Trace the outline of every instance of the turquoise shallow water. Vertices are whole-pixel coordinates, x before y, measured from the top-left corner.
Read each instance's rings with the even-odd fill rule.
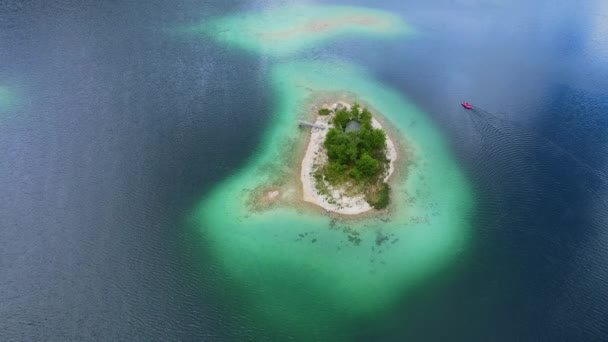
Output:
[[[334,59],[327,61],[283,61],[272,66],[267,79],[272,86],[274,106],[272,120],[258,148],[246,166],[217,187],[201,202],[194,219],[201,230],[234,291],[243,294],[248,304],[240,310],[250,317],[254,317],[260,331],[276,331],[302,340],[319,339],[337,339],[346,325],[391,309],[394,303],[418,282],[444,266],[467,246],[469,217],[473,202],[470,186],[452,158],[442,138],[426,116],[396,91],[380,83],[362,67]],[[310,210],[285,206],[262,211],[253,210],[249,204],[251,192],[272,182],[278,175],[289,174],[294,143],[307,133],[296,126],[297,119],[308,117],[307,109],[318,94],[342,94],[369,107],[394,128],[393,136],[411,155],[401,155],[401,162],[408,165],[392,179],[392,202],[388,216],[344,221]],[[358,7],[318,6],[277,7],[264,12],[230,16],[216,19],[202,29],[220,42],[262,54],[285,56],[344,35],[356,36],[373,35],[383,38],[408,32],[405,22],[390,13]]]
[[[393,302],[427,276],[444,266],[467,246],[469,231],[469,216],[473,203],[470,186],[452,158],[442,138],[425,115],[394,90],[379,83],[362,68],[337,61],[325,62],[294,62],[274,66],[270,76],[274,91],[275,105],[273,119],[261,145],[246,167],[221,184],[201,204],[196,214],[196,219],[207,238],[213,252],[230,278],[251,301],[250,310],[266,324],[288,330],[295,329],[302,336],[322,334],[324,325],[330,331],[355,319],[390,309]],[[413,149],[413,158],[406,172],[401,172],[393,182],[393,200],[388,221],[375,218],[362,219],[358,221],[335,221],[317,212],[299,209],[277,208],[261,212],[252,212],[247,204],[248,193],[273,177],[284,165],[285,146],[297,135],[305,134],[294,125],[314,92],[345,92],[379,113],[396,129],[396,138]]]
[[[0,86],[0,111],[6,111],[10,109],[13,105],[15,100],[13,92],[6,86]]]

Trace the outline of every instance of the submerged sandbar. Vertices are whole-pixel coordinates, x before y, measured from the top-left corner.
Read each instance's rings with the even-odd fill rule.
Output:
[[[412,31],[400,17],[389,12],[365,7],[320,5],[309,4],[303,5],[270,7],[260,11],[254,11],[221,17],[188,27],[186,31],[205,34],[220,42],[262,54],[283,55],[294,53],[307,47],[321,43],[339,35],[351,34],[375,36],[389,36],[407,33]]]
[[[14,100],[12,91],[6,86],[4,86],[0,85],[0,111],[2,111],[9,108],[12,104]]]

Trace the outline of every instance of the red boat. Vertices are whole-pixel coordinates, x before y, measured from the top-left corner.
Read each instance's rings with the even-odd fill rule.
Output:
[[[472,105],[469,103],[465,101],[464,100],[461,104],[464,108],[468,109],[472,109]]]

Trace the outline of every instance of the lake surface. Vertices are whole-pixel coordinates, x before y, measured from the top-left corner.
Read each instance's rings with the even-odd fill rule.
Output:
[[[269,333],[247,309],[250,304],[237,290],[225,287],[226,275],[200,229],[187,223],[195,207],[254,157],[272,120],[273,94],[266,76],[275,63],[294,59],[253,54],[227,47],[203,35],[180,34],[174,29],[228,14],[263,9],[273,4],[296,4],[300,1],[153,1],[119,4],[95,1],[6,1],[0,7],[0,190],[0,341],[143,340],[196,340],[219,341],[303,338],[284,330]],[[348,34],[298,52],[296,58],[307,61],[337,58],[365,67],[377,81],[396,90],[428,117],[445,139],[454,158],[470,182],[476,198],[467,245],[450,263],[402,294],[393,305],[372,318],[344,325],[332,339],[363,341],[443,340],[472,341],[595,341],[608,339],[608,168],[606,164],[608,141],[608,3],[602,0],[580,1],[375,1],[331,1],[331,4],[369,6],[400,15],[417,34],[382,41]],[[478,109],[466,112],[458,103],[466,99]]]

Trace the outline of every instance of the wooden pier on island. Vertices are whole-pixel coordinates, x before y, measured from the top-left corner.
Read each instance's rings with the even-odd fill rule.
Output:
[[[298,125],[301,127],[307,127],[320,129],[324,129],[326,128],[325,126],[312,123],[307,122],[302,120],[298,120]]]

